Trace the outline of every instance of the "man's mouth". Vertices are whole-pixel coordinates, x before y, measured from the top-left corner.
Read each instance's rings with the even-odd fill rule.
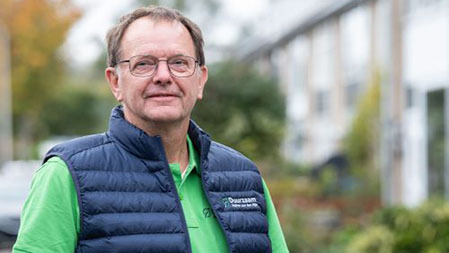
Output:
[[[148,96],[150,97],[177,97],[175,95],[171,94],[155,94],[153,95]]]
[[[155,93],[151,94],[148,94],[147,97],[178,97],[178,95],[174,93]]]
[[[173,93],[153,93],[155,94],[150,94],[145,97],[151,99],[153,100],[162,101],[169,101],[178,97],[180,97],[177,94]]]

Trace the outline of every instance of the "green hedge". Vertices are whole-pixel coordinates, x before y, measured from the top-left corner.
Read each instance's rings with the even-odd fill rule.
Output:
[[[373,218],[372,222],[363,229],[347,244],[347,252],[370,253],[411,253],[415,252],[430,253],[438,253],[449,252],[449,203],[441,200],[432,200],[414,209],[408,209],[404,207],[396,207],[386,208],[376,213]]]

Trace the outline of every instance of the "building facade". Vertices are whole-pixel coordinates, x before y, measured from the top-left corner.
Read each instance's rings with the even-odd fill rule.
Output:
[[[332,3],[274,40],[246,53],[244,59],[253,63],[264,73],[270,73],[278,79],[287,101],[287,132],[284,144],[284,154],[289,160],[313,165],[318,164],[341,152],[341,142],[353,120],[358,101],[367,90],[375,73],[380,74],[381,86],[381,135],[379,139],[379,169],[382,185],[382,197],[385,204],[403,204],[414,207],[432,195],[449,196],[449,142],[449,80],[449,0],[341,0]]]

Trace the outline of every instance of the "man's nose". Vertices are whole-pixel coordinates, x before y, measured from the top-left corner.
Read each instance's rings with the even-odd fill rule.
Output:
[[[161,85],[167,84],[171,84],[171,76],[170,71],[166,60],[160,60],[153,76],[153,81],[157,84],[163,84]]]

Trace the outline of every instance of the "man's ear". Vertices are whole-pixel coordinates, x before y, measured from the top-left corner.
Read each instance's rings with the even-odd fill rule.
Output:
[[[105,77],[109,84],[111,90],[113,94],[117,101],[121,102],[123,100],[122,95],[121,89],[119,85],[119,76],[116,69],[117,68],[109,67],[105,69]]]
[[[208,69],[206,65],[200,67],[200,74],[199,89],[197,99],[200,100],[202,99],[203,95],[204,88],[208,79]]]

